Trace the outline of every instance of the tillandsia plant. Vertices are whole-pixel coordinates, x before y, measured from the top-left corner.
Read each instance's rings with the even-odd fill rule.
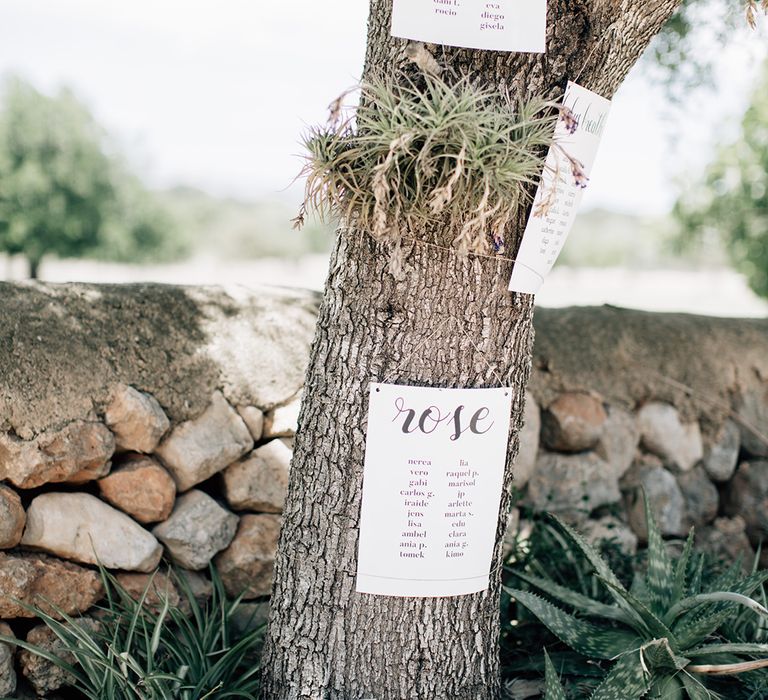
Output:
[[[768,644],[728,637],[728,622],[739,618],[743,629],[742,609],[762,621],[768,616],[768,610],[750,596],[768,580],[768,571],[756,571],[744,577],[739,561],[711,581],[705,583],[703,555],[694,554],[692,530],[680,556],[674,559],[666,547],[646,500],[645,509],[648,528],[647,571],[636,575],[630,588],[625,587],[596,549],[568,525],[551,515],[559,529],[589,564],[608,599],[591,596],[521,569],[513,572],[528,588],[506,589],[510,596],[539,619],[557,638],[580,655],[589,669],[585,676],[603,668],[604,677],[589,696],[593,700],[632,700],[644,698],[703,700],[717,698],[763,698],[768,664]],[[546,697],[559,698],[565,692],[553,673],[548,669]],[[727,694],[719,695],[717,678],[728,677]],[[570,658],[566,673],[580,674]]]
[[[206,602],[198,602],[184,574],[174,573],[173,578],[181,592],[181,602],[172,605],[168,594],[151,578],[137,600],[107,570],[100,568],[106,594],[106,600],[95,609],[93,618],[73,618],[49,604],[61,620],[35,606],[28,608],[55,633],[59,643],[54,651],[13,638],[0,638],[45,659],[67,674],[69,687],[90,700],[215,700],[233,698],[257,700],[259,684],[259,658],[263,625],[241,632],[242,622],[235,619],[242,598],[229,599],[215,570],[211,569],[212,595]],[[150,595],[156,596],[160,601],[151,600]]]
[[[539,98],[516,102],[508,95],[474,84],[468,76],[450,84],[438,75],[426,73],[415,79],[403,75],[362,84],[359,107],[351,115],[342,108],[343,97],[332,105],[328,126],[311,129],[304,138],[306,187],[305,200],[296,223],[301,226],[308,208],[370,232],[374,237],[398,247],[403,238],[411,237],[438,223],[455,233],[452,243],[460,253],[499,252],[504,246],[504,231],[539,180],[547,147],[551,145],[559,109]]]

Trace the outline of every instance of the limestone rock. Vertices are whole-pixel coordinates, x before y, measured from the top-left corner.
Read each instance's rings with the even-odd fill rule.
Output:
[[[768,383],[765,383],[762,387],[745,393],[741,398],[740,405],[738,409],[741,444],[747,453],[755,457],[768,457]]]
[[[216,557],[215,562],[227,592],[231,596],[236,596],[245,590],[245,598],[250,599],[270,594],[273,578],[273,568],[281,521],[280,517],[275,515],[256,515],[248,514],[241,517],[240,524],[235,538],[227,549]]]
[[[199,604],[203,604],[210,599],[213,593],[213,587],[211,581],[202,574],[194,571],[183,569],[177,569],[176,574],[179,578],[183,579],[190,593]]]
[[[259,408],[252,406],[238,406],[236,410],[245,423],[249,430],[253,439],[257,442],[263,438],[265,415]]]
[[[685,504],[682,492],[674,476],[664,468],[641,465],[636,475],[638,482],[645,491],[651,506],[651,510],[654,515],[660,530],[664,535],[682,535],[686,533],[683,522]],[[643,498],[638,489],[629,494],[627,504],[627,513],[630,526],[643,543],[647,540],[648,533],[646,524]]]
[[[21,503],[19,495],[12,489],[0,483],[0,549],[8,549],[14,547],[20,542],[26,519],[26,515]]]
[[[619,479],[631,468],[640,439],[640,431],[635,416],[627,411],[615,406],[609,406],[607,413],[607,418],[598,444],[595,451],[611,465]]]
[[[156,537],[163,542],[174,561],[185,568],[195,570],[204,569],[216,553],[227,547],[235,535],[237,529],[238,517],[220,506],[211,496],[199,490],[193,490],[179,497],[172,514],[166,521],[156,526],[153,531]]]
[[[638,413],[638,422],[640,427],[642,447],[661,458],[666,466],[676,468],[682,471],[689,471],[703,456],[703,443],[698,422],[683,424],[676,408],[672,405],[658,402],[652,402],[643,406]]]
[[[520,432],[519,441],[520,441],[518,454],[513,465],[514,486],[521,489],[527,484],[531,477],[534,469],[539,448],[539,439],[541,428],[541,420],[539,408],[532,394],[526,391],[523,421],[523,426]]]
[[[685,530],[694,527],[698,529],[713,521],[717,515],[719,507],[719,494],[717,488],[710,480],[704,467],[700,466],[688,472],[680,474],[677,478],[685,503],[683,526]]]
[[[581,531],[588,541],[596,545],[605,541],[612,541],[616,543],[622,552],[628,555],[634,555],[637,551],[638,539],[634,532],[625,523],[613,516],[606,516],[597,520],[587,520],[581,526]]]
[[[577,452],[593,448],[601,436],[607,416],[601,401],[586,393],[571,392],[562,394],[552,402],[542,414],[542,442],[550,450],[569,452]]]
[[[570,520],[579,520],[585,518],[591,511],[599,506],[615,503],[621,500],[617,477],[609,464],[592,452],[575,455],[565,455],[541,451],[538,457],[534,473],[528,485],[528,498],[536,511],[548,511],[556,513]]]
[[[737,466],[740,447],[740,429],[733,421],[727,420],[705,454],[703,464],[708,474],[714,481],[721,482],[728,481],[733,475]]]
[[[47,431],[28,441],[22,440],[8,434],[0,433],[0,480],[6,479],[19,488],[28,489],[35,488],[49,482],[62,482],[72,480],[80,482],[100,477],[109,469],[109,460],[115,449],[114,435],[103,424],[94,422],[76,421],[57,431]]]
[[[46,493],[35,497],[27,511],[27,526],[22,539],[22,546],[46,551],[68,559],[91,564],[101,563],[107,568],[149,572],[156,567],[162,555],[162,548],[154,537],[128,516],[89,494],[81,493]]]
[[[743,462],[738,468],[724,494],[724,513],[730,517],[741,516],[746,523],[746,530],[752,543],[756,545],[768,536],[768,460]]]
[[[63,687],[73,684],[74,678],[66,671],[41,656],[25,650],[20,650],[19,657],[22,672],[39,695],[46,695]],[[26,638],[27,642],[54,654],[69,664],[74,664],[75,656],[65,650],[63,644],[52,630],[45,625],[38,625],[30,630]],[[99,622],[88,618],[81,618],[72,623],[66,625],[75,624],[82,629],[94,632],[99,629]]]
[[[158,571],[151,574],[121,572],[116,575],[117,581],[134,600],[138,601],[145,594],[144,603],[150,610],[160,610],[166,599],[171,607],[178,607],[181,602],[181,596],[172,578],[166,573]]]
[[[176,484],[170,474],[151,457],[133,454],[124,461],[106,477],[98,481],[101,496],[111,504],[144,524],[162,521],[168,518],[173,508],[176,494]]]
[[[121,384],[113,392],[105,415],[106,423],[115,435],[117,448],[121,450],[148,453],[153,452],[170,426],[168,418],[157,400],[152,396],[127,385]]]
[[[755,558],[755,552],[746,533],[746,523],[740,515],[733,518],[717,518],[711,526],[704,528],[696,533],[696,545],[710,554],[715,560],[730,564],[736,561],[741,557],[744,573],[750,572]]]
[[[212,402],[202,415],[176,427],[166,439],[161,443],[156,452],[173,476],[180,491],[186,491],[224,468],[251,450],[255,443],[246,425],[240,416],[229,404],[219,391],[213,394]]]
[[[0,642],[0,698],[8,698],[13,697],[17,686],[17,679],[14,667],[14,646]],[[0,623],[0,634],[9,637],[14,637],[13,633],[10,627],[4,623]]]
[[[98,572],[44,555],[30,554],[8,554],[0,553],[0,618],[33,617],[33,613],[24,608],[21,604],[36,605],[55,617],[60,617],[54,608],[58,608],[68,615],[76,615],[86,610],[99,600],[103,593],[102,582]]]
[[[263,435],[264,438],[284,437],[292,437],[296,432],[302,397],[301,392],[286,405],[277,407],[267,413],[265,417]]]
[[[249,510],[259,512],[278,513],[282,512],[287,491],[290,465],[292,453],[281,440],[274,440],[255,450],[246,458],[229,466],[223,473],[224,491],[229,505],[236,510]]]

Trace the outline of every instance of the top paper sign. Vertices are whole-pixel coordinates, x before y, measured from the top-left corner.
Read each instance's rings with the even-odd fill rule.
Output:
[[[393,0],[392,36],[433,43],[467,48],[503,51],[544,53],[545,48],[547,2],[542,0]]]

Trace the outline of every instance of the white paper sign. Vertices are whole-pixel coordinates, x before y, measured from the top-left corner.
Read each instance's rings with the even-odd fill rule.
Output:
[[[562,118],[558,121],[555,133],[556,145],[549,150],[541,183],[536,194],[514,267],[509,287],[510,291],[534,294],[538,292],[559,254],[573,225],[586,183],[592,169],[611,105],[610,101],[574,83],[569,81],[563,104],[571,110],[572,121]],[[585,177],[578,183],[573,173],[573,162],[569,159],[574,159],[579,165]]]
[[[477,49],[541,53],[545,50],[547,0],[393,0],[392,36],[431,43]]]
[[[488,587],[506,459],[512,392],[508,389],[443,389],[377,384],[372,384],[370,390],[356,589],[362,593],[410,597],[453,596],[483,591]]]

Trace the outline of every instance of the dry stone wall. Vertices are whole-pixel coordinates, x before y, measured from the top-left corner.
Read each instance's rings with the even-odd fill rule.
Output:
[[[0,569],[0,632],[51,645],[54,641],[26,605],[85,617],[103,595],[97,561],[114,572],[121,584],[138,595],[158,570],[147,604],[156,604],[164,591],[179,598],[165,572],[169,562],[186,571],[189,583],[204,596],[208,564],[214,562],[229,593],[258,602],[269,593],[303,381],[319,300],[311,292],[259,289],[234,295],[218,289],[137,285],[121,286],[30,284],[0,285]],[[645,488],[665,534],[678,537],[695,525],[701,542],[724,558],[753,553],[768,528],[768,322],[648,314],[605,308],[536,311],[536,353],[515,471],[518,504],[511,517],[510,536],[526,527],[526,512],[549,510],[577,523],[593,539],[616,537],[630,551],[645,537],[639,493]],[[0,697],[13,697],[24,685],[41,694],[57,691],[66,678],[41,659],[0,644]]]

